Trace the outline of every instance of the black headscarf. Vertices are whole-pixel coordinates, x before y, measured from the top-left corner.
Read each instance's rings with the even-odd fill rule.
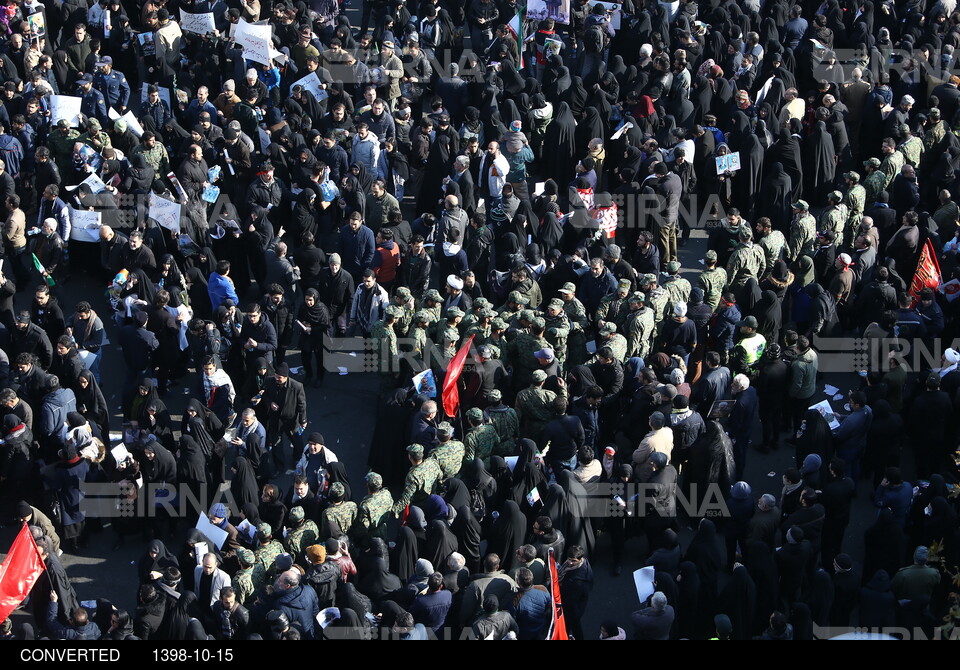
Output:
[[[527,521],[516,502],[508,499],[504,504],[499,516],[495,521],[490,535],[488,553],[496,553],[501,559],[501,569],[510,572],[517,566],[516,550],[524,544],[527,531]]]
[[[149,573],[154,571],[163,573],[169,567],[174,567],[179,569],[179,562],[176,556],[170,553],[162,541],[156,539],[151,541],[145,554],[138,562],[138,572],[141,584],[149,583],[153,581]],[[149,552],[157,552],[157,557],[151,557]]]
[[[249,460],[245,457],[238,457],[233,466],[236,471],[232,479],[230,489],[236,503],[241,506],[250,503],[257,505],[259,504],[259,489],[256,479],[256,474]]]
[[[459,543],[457,538],[445,520],[438,519],[430,522],[427,531],[427,535],[423,558],[429,561],[437,569],[442,569],[450,555],[458,550]]]

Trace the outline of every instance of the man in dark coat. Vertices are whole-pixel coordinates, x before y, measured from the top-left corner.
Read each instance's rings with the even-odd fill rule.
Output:
[[[284,470],[288,459],[281,443],[283,436],[287,437],[293,448],[293,454],[297,456],[301,452],[299,436],[307,425],[305,392],[301,383],[291,378],[287,363],[281,363],[276,367],[274,376],[266,381],[264,389],[264,396],[258,405],[264,403],[268,418],[267,427],[268,441],[271,446],[274,460],[280,471]]]
[[[291,623],[295,625],[301,630],[303,639],[314,639],[314,631],[315,617],[319,614],[320,610],[316,592],[310,585],[301,582],[300,573],[295,570],[288,570],[279,577],[277,590],[273,595],[275,608],[284,612]]]

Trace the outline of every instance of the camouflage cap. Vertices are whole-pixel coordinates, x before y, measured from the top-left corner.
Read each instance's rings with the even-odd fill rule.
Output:
[[[370,472],[366,475],[365,480],[370,488],[378,489],[382,487],[383,481],[381,475],[375,472]]]
[[[445,315],[448,320],[460,317],[461,318],[465,315],[464,311],[459,308],[455,306],[447,308]]]
[[[509,293],[508,296],[507,301],[523,305],[529,305],[529,299],[518,291],[514,290]]]
[[[424,453],[424,449],[423,445],[417,444],[410,444],[406,449],[407,453],[412,456],[416,458],[422,458]]]
[[[807,202],[803,200],[799,200],[792,204],[792,208],[801,211],[809,211],[809,206]]]
[[[718,259],[718,253],[714,250],[709,250],[705,253],[704,260],[710,262],[716,262]]]
[[[679,272],[681,268],[681,264],[677,261],[670,261],[667,265],[667,271],[672,274],[673,273]]]
[[[498,389],[493,389],[487,393],[487,398],[492,402],[500,402],[502,399],[502,392]]]
[[[546,324],[543,318],[539,316],[534,316],[530,321],[531,325],[537,329],[541,329],[545,328]]]
[[[473,307],[475,310],[480,309],[487,308],[492,306],[489,300],[480,296],[479,298],[475,299],[473,303]]]
[[[412,295],[408,287],[402,286],[396,289],[395,298],[398,298],[405,302],[410,299]]]
[[[272,535],[272,530],[270,525],[262,522],[256,526],[256,532],[261,539],[269,539]]]
[[[619,280],[619,289],[629,291],[632,286],[631,280],[624,278]]]
[[[554,298],[549,301],[547,305],[547,308],[559,310],[563,310],[564,304],[562,300],[558,298]]]
[[[304,520],[305,514],[303,507],[297,506],[290,509],[288,516],[289,520],[295,523],[298,523]]]
[[[844,195],[838,190],[834,190],[828,194],[828,199],[832,200],[838,203],[842,201]]]
[[[934,119],[941,119],[941,113],[940,108],[934,107],[929,110],[928,114],[929,118]]]
[[[491,320],[491,328],[497,330],[506,330],[508,326],[504,320],[499,317],[497,317]]]
[[[640,279],[639,283],[641,287],[647,287],[656,282],[658,278],[653,274],[649,273],[643,275]]]
[[[534,370],[531,376],[533,383],[543,383],[547,378],[547,373],[542,370]]]
[[[449,437],[453,435],[454,430],[452,425],[448,422],[441,422],[436,429],[438,436]]]
[[[430,323],[433,317],[429,312],[423,310],[419,310],[414,314],[412,319],[414,323]]]
[[[860,180],[860,174],[854,171],[850,171],[844,174],[844,178],[848,179],[853,182],[857,184]]]
[[[576,285],[571,282],[564,283],[559,292],[563,294],[570,295],[575,294],[576,290]]]
[[[236,553],[242,564],[248,566],[252,566],[255,562],[255,555],[251,550],[241,547],[236,550]]]
[[[525,321],[530,322],[534,318],[535,314],[533,310],[528,309],[520,310],[518,317],[520,321]]]
[[[609,335],[617,332],[617,327],[615,323],[605,322],[603,326],[601,326],[599,330],[600,334],[605,335]]]
[[[479,408],[470,408],[466,413],[466,417],[471,420],[478,421],[482,420],[483,416],[483,411]]]
[[[403,317],[404,311],[400,306],[390,305],[385,308],[385,315],[389,317],[393,317],[395,319],[399,319]]]
[[[640,292],[636,292],[627,298],[628,304],[644,304],[646,299],[645,295]]]
[[[882,162],[876,157],[871,157],[863,162],[864,167],[868,167],[879,168]]]
[[[486,307],[482,309],[477,313],[479,318],[493,318],[497,316],[497,313],[490,307]]]
[[[442,298],[439,292],[435,289],[428,289],[424,294],[424,300],[431,300],[435,302],[442,302]]]
[[[329,493],[331,498],[343,498],[346,492],[345,485],[341,482],[335,482],[330,485]]]

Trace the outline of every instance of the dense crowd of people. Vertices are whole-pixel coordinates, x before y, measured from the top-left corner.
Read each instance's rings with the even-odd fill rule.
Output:
[[[9,4],[0,19],[0,197],[5,209],[0,272],[0,512],[9,523],[29,523],[46,568],[23,607],[33,618],[3,621],[0,634],[18,638],[188,640],[390,638],[542,639],[556,637],[554,595],[573,639],[810,639],[817,627],[892,627],[949,635],[960,615],[956,494],[960,369],[956,291],[960,245],[960,76],[953,74],[960,22],[955,0],[701,1],[543,4],[543,17],[515,0],[371,0],[356,8],[358,28],[335,0],[98,0]],[[363,338],[381,391],[367,476],[356,482],[308,418],[308,397],[338,385],[326,372],[349,338]],[[142,548],[135,605],[81,603],[60,559],[103,531]],[[622,564],[653,566],[654,588],[628,622],[603,617],[600,629],[582,625],[600,564],[634,596]],[[789,453],[780,495],[757,495],[747,464],[774,449]],[[818,341],[855,337],[880,355],[821,370]],[[855,498],[868,492],[877,510],[861,540],[847,533]],[[90,484],[115,484],[119,498],[95,515],[86,492]],[[74,305],[62,304],[70,278],[107,288]],[[824,383],[842,379],[832,413],[814,408]],[[185,14],[208,14],[216,30],[186,32]],[[192,393],[179,421],[168,391],[184,384]],[[273,30],[262,50],[247,40],[257,21]],[[922,347],[942,358],[920,367],[905,355]],[[711,494],[720,502],[716,513],[683,504]],[[122,350],[122,374],[102,358],[110,346]],[[122,420],[106,401],[102,386],[122,398]],[[551,588],[550,557],[558,564],[559,594]],[[706,228],[706,254],[679,253],[701,243]],[[916,286],[937,260],[940,276]]]

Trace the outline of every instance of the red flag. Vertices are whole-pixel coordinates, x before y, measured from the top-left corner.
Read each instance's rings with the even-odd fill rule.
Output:
[[[45,568],[40,552],[26,523],[24,523],[0,568],[0,621],[6,619],[15,608],[27,597],[36,581]],[[50,594],[41,594],[43,598]]]
[[[549,550],[549,567],[551,583],[551,590],[554,603],[553,613],[551,625],[546,639],[551,640],[569,640],[566,628],[561,599],[558,571],[553,549]]]
[[[920,291],[924,288],[930,287],[935,291],[939,289],[942,282],[942,276],[935,250],[930,239],[926,239],[921,252],[917,267],[908,292],[914,298],[911,307],[919,300]]]
[[[466,358],[469,353],[475,335],[471,335],[452,359],[448,365],[444,379],[442,393],[442,402],[445,413],[450,417],[456,416],[459,406],[459,394],[457,386],[457,382],[462,372]]]

